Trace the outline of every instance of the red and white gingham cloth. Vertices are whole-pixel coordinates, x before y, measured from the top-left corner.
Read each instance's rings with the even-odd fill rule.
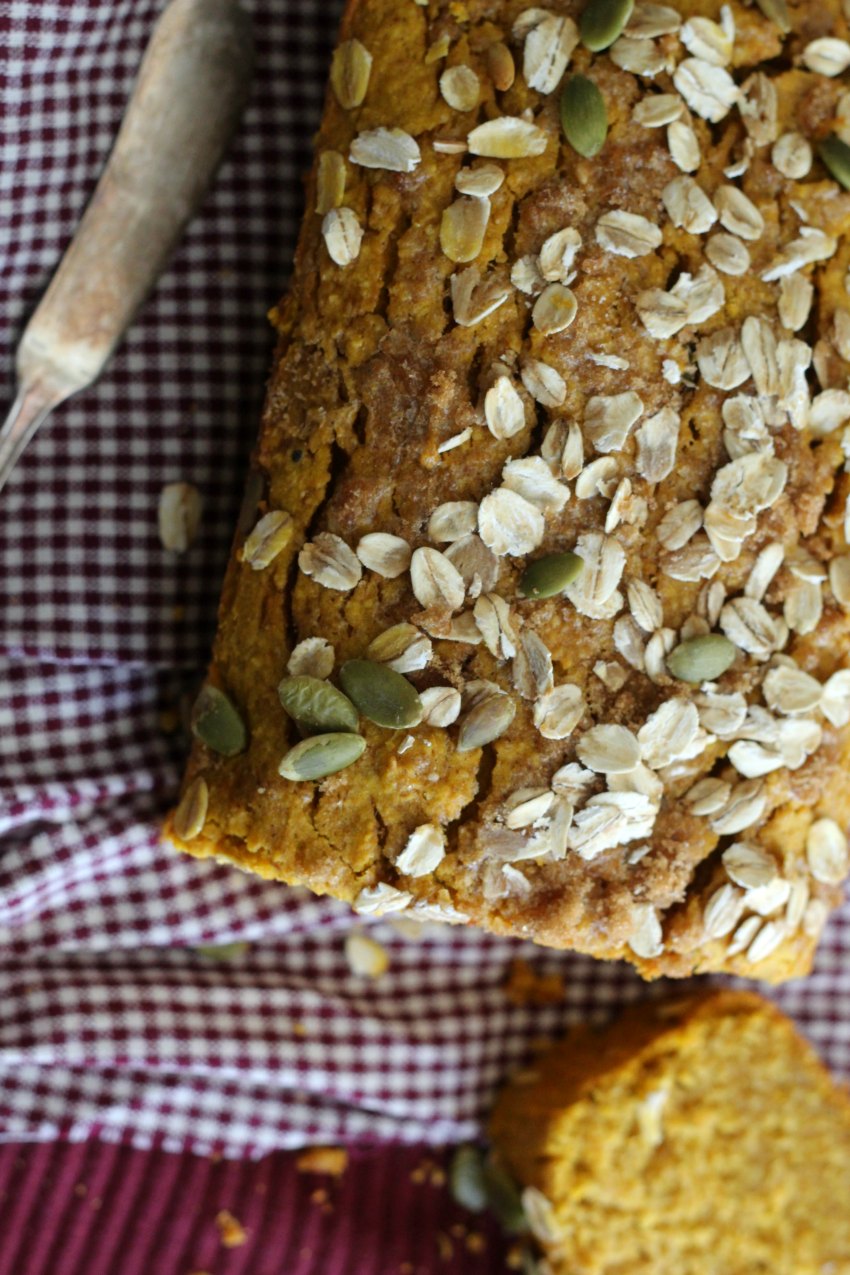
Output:
[[[176,792],[184,742],[163,725],[202,674],[248,450],[254,436],[271,343],[263,315],[282,290],[300,216],[301,182],[320,108],[335,17],[317,0],[253,0],[259,67],[252,105],[219,179],[162,281],[100,385],[57,412],[30,447],[0,500],[0,1139],[87,1138],[239,1156],[318,1141],[385,1139],[439,1143],[474,1136],[498,1082],[535,1039],[587,1015],[603,1016],[646,991],[631,971],[462,930],[430,930],[417,942],[379,921],[373,931],[391,953],[391,970],[376,984],[350,975],[342,944],[357,921],[344,906],[175,854],[158,845],[158,820]],[[0,321],[10,400],[13,344],[81,214],[105,159],[159,4],[154,0],[0,0]],[[839,1075],[850,1078],[850,908],[830,924],[813,977],[777,993]],[[194,482],[205,499],[201,538],[183,558],[164,552],[157,537],[157,502],[163,483]],[[522,952],[541,973],[560,971],[567,982],[563,1005],[517,1008],[501,990],[509,962]],[[225,964],[197,953],[196,945],[250,940],[248,952]]]

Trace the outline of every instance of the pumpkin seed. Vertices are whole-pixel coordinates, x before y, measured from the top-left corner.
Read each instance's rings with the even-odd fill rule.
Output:
[[[194,949],[197,953],[208,959],[225,962],[238,959],[250,950],[250,943],[243,941],[235,941],[227,944],[209,945],[200,945]]]
[[[538,1259],[530,1246],[524,1245],[521,1251],[520,1257],[521,1263],[521,1275],[546,1275],[547,1268],[543,1259]]]
[[[176,836],[185,842],[191,841],[201,833],[206,819],[209,797],[208,787],[204,779],[200,777],[192,782],[183,795],[174,814],[173,826]]]
[[[194,704],[191,717],[191,729],[195,737],[215,752],[227,757],[235,756],[246,748],[247,740],[247,731],[241,716],[227,695],[216,687],[206,684],[201,690]]]
[[[667,658],[667,670],[677,679],[691,683],[698,683],[714,680],[728,670],[737,656],[737,648],[729,639],[720,634],[710,633],[688,639],[676,646]]]
[[[362,736],[351,733],[328,733],[307,738],[294,746],[284,757],[279,766],[279,774],[284,778],[295,781],[315,780],[337,772],[347,767],[357,760],[365,750],[366,742]]]
[[[516,710],[516,704],[510,696],[502,693],[496,693],[487,696],[473,706],[465,716],[460,727],[457,746],[459,753],[478,748],[490,743],[502,736],[512,723]]]
[[[766,18],[772,21],[784,35],[791,31],[790,16],[786,0],[756,0],[759,8]]]
[[[362,715],[381,726],[393,729],[409,728],[422,720],[423,710],[421,699],[412,684],[400,674],[385,665],[368,660],[354,659],[343,665],[340,671],[340,680],[346,692]]]
[[[462,1145],[454,1152],[449,1169],[449,1190],[456,1203],[473,1212],[482,1212],[487,1206],[487,1192],[484,1174],[484,1163],[481,1151],[473,1145]]]
[[[525,597],[538,599],[551,597],[561,592],[577,578],[583,566],[583,561],[576,553],[568,552],[550,554],[530,564],[523,574],[520,581],[520,590]]]
[[[581,40],[585,47],[594,52],[599,52],[609,47],[621,35],[631,16],[635,0],[590,0],[580,18],[579,27]]]
[[[846,189],[850,189],[850,147],[845,142],[835,135],[831,135],[817,144],[818,153],[822,161],[832,176]]]
[[[327,681],[308,675],[285,677],[278,686],[278,694],[283,708],[304,731],[310,734],[357,731],[358,721],[357,711],[351,701],[339,690]]]
[[[606,140],[608,126],[607,113],[603,96],[594,82],[581,75],[573,75],[562,91],[560,102],[560,115],[563,132],[568,142],[578,153],[587,158],[592,158],[600,151]]]
[[[505,1169],[488,1160],[483,1167],[483,1172],[488,1206],[504,1230],[511,1234],[522,1234],[528,1231],[528,1222],[523,1208],[519,1190]]]

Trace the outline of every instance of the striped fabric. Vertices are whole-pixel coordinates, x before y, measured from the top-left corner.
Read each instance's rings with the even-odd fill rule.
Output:
[[[489,1220],[469,1213],[453,1203],[443,1183],[447,1156],[400,1148],[358,1152],[340,1180],[297,1172],[294,1156],[278,1153],[256,1164],[89,1145],[52,1146],[0,1149],[0,1275],[386,1275],[508,1275],[505,1260],[511,1248]],[[245,1242],[231,1249],[223,1246],[217,1218],[226,1210],[245,1230]]]

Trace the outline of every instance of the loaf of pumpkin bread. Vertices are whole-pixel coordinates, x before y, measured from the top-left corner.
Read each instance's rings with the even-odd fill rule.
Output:
[[[774,981],[805,973],[847,875],[850,810],[850,556],[848,552],[850,308],[850,112],[848,24],[838,0],[801,5],[608,0],[533,9],[511,0],[349,0],[335,57],[291,289],[273,314],[279,342],[246,502],[224,588],[211,672],[193,714],[195,741],[181,801],[166,833],[179,848],[350,901],[358,911],[471,924],[633,964],[648,978],[722,969]]]
[[[752,994],[718,989],[692,999],[638,1006],[605,1030],[578,1029],[516,1076],[496,1101],[491,1130],[501,1161],[524,1188],[523,1200],[531,1227],[545,1251],[550,1275],[757,1275],[848,1275],[850,1267],[850,1094],[834,1083],[809,1046],[772,1004]]]

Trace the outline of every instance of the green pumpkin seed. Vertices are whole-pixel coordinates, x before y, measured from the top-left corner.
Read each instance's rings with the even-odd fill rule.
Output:
[[[519,1189],[505,1169],[488,1160],[484,1166],[484,1180],[487,1197],[488,1206],[504,1230],[511,1234],[523,1234],[529,1230],[528,1222],[522,1204]]]
[[[463,752],[478,748],[490,743],[502,736],[512,723],[516,710],[516,705],[513,699],[505,694],[492,694],[475,704],[465,716],[461,724],[458,737],[457,750]]]
[[[180,801],[173,817],[173,831],[179,839],[185,842],[191,841],[199,835],[203,829],[207,815],[209,796],[207,783],[202,777],[198,777],[187,788]]]
[[[563,132],[568,142],[578,153],[587,158],[593,158],[602,148],[606,139],[608,127],[607,112],[603,96],[594,82],[581,75],[573,75],[562,91],[560,102],[560,115]]]
[[[634,7],[634,0],[590,0],[580,17],[579,26],[581,40],[585,47],[594,52],[602,51],[612,45],[622,33],[630,18]]]
[[[523,574],[520,583],[520,590],[525,597],[537,599],[551,597],[560,593],[577,578],[583,568],[583,560],[573,552],[562,552],[548,555],[530,564]]]
[[[309,737],[295,745],[284,757],[279,766],[279,774],[284,778],[295,781],[316,780],[344,769],[357,760],[365,750],[366,742],[362,736],[351,733],[331,733]]]
[[[677,646],[667,658],[667,667],[672,676],[683,681],[696,684],[705,681],[712,681],[727,671],[735,661],[737,654],[737,649],[733,643],[723,635],[712,633],[688,639]]]
[[[300,675],[282,679],[278,687],[278,694],[283,708],[304,731],[310,734],[322,734],[334,732],[357,732],[358,714],[351,700],[328,681],[307,675]]]
[[[379,725],[387,728],[396,729],[412,727],[422,721],[423,707],[419,695],[411,683],[400,674],[385,665],[368,660],[354,659],[345,663],[340,670],[340,680],[347,694],[362,715]]]
[[[201,945],[195,948],[196,952],[207,959],[224,962],[238,959],[250,950],[250,943],[242,941],[236,941],[228,944],[208,945]]]
[[[786,0],[757,0],[758,7],[765,16],[774,23],[783,34],[789,33],[791,29],[791,23],[789,11]]]
[[[836,135],[832,135],[817,144],[817,148],[820,158],[832,176],[846,189],[850,189],[850,147]]]
[[[227,695],[216,687],[206,683],[201,690],[194,704],[191,717],[191,730],[196,737],[213,751],[227,757],[234,756],[243,751],[247,744],[247,731],[241,716]]]
[[[521,1251],[521,1271],[522,1275],[545,1275],[545,1267],[530,1247],[524,1246]]]
[[[474,1145],[465,1145],[457,1148],[452,1158],[449,1170],[449,1188],[453,1199],[463,1207],[473,1212],[482,1212],[487,1206],[488,1201],[484,1170],[484,1162],[482,1152]]]

